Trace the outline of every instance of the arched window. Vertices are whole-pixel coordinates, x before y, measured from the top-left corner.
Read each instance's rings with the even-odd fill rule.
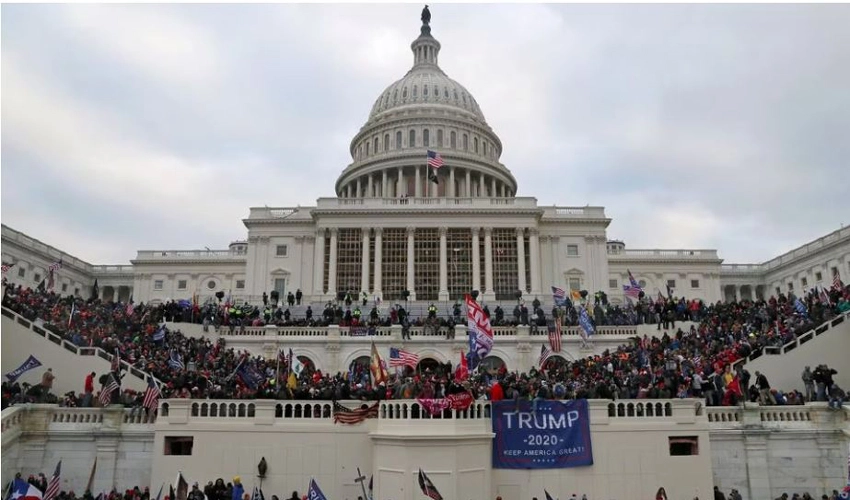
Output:
[[[398,89],[394,89],[393,94],[393,103],[395,103],[397,102],[398,94]]]
[[[362,154],[363,150],[362,143],[358,148],[357,158],[359,161],[362,157]]]
[[[442,129],[438,129],[437,132],[437,145],[438,147],[442,147],[443,145],[443,131]]]
[[[447,87],[444,87],[444,98],[448,99],[449,98],[449,94],[448,89]]]
[[[464,134],[462,138],[463,145],[462,143],[463,149],[464,151],[468,151],[468,138],[467,134]]]
[[[398,149],[402,149],[402,132],[397,130],[396,135],[396,141],[395,148]]]
[[[473,150],[476,155],[479,151],[479,146],[478,139],[479,138],[475,137],[473,139]]]
[[[405,99],[407,99],[408,94],[408,90],[406,86],[403,90],[402,98]]]
[[[423,97],[427,97],[428,95],[428,87],[427,85],[423,85]]]
[[[467,103],[466,94],[464,93],[462,93],[462,101],[465,106]]]
[[[367,140],[366,145],[366,156],[368,157],[370,154],[370,144]]]
[[[488,152],[488,144],[486,141],[482,141],[483,148],[483,152],[484,156],[487,156]]]
[[[376,136],[373,140],[373,148],[372,148],[374,153],[377,154],[379,150],[378,145],[378,139]]]
[[[413,98],[417,98],[418,94],[418,87],[419,86],[415,85],[413,87],[413,95],[412,93]]]
[[[409,136],[408,147],[415,147],[416,142],[415,139],[415,130],[410,130],[409,132]]]
[[[434,84],[433,90],[433,94],[437,99],[439,96],[439,91],[437,86],[435,85]]]
[[[453,92],[454,96],[454,100],[457,101],[458,101],[458,94],[456,88]]]
[[[430,133],[428,129],[423,130],[423,146],[425,147],[429,147],[430,145]]]
[[[389,134],[385,134],[383,142],[383,151],[387,152],[389,148],[390,138]]]
[[[456,141],[456,132],[451,130],[450,135],[450,147],[455,150],[457,146]]]

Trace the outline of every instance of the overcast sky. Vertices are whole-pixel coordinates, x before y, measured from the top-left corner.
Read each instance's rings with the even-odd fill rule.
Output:
[[[92,263],[126,263],[140,249],[224,248],[230,241],[247,237],[242,222],[251,206],[313,205],[317,197],[332,196],[336,177],[350,161],[348,143],[364,122],[378,94],[413,65],[409,44],[418,34],[421,5],[2,5],[2,222]],[[543,205],[602,205],[613,220],[607,235],[634,248],[716,248],[725,262],[761,262],[850,222],[850,5],[434,5],[432,9],[433,35],[442,43],[441,68],[472,92],[504,146],[502,161],[518,178],[518,196],[534,196]]]

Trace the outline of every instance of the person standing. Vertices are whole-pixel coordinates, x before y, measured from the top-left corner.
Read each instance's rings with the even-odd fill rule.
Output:
[[[45,401],[52,388],[55,377],[52,372],[52,368],[48,368],[48,370],[43,374],[42,379],[41,385],[43,389],[43,393],[41,396]]]
[[[814,390],[814,386],[813,375],[809,366],[806,366],[802,374],[802,379],[804,383],[805,391],[805,401],[808,402],[814,401],[815,394]]]
[[[91,372],[90,374],[86,376],[84,383],[84,396],[82,404],[83,407],[92,407],[94,383],[95,372]]]
[[[756,385],[759,390],[759,402],[761,405],[765,405],[769,404],[776,405],[776,401],[775,398],[771,392],[771,388],[766,376],[757,371],[755,372],[756,378]]]

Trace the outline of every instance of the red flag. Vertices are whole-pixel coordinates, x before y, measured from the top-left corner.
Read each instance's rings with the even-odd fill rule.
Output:
[[[466,357],[464,354],[463,350],[461,350],[461,361],[457,368],[455,372],[455,379],[457,382],[461,382],[465,380],[469,377],[469,371]]]

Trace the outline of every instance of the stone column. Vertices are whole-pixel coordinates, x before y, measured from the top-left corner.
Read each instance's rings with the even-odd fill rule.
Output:
[[[372,174],[368,174],[367,179],[367,190],[366,197],[370,197],[368,198],[374,197],[373,175]]]
[[[356,181],[356,192],[355,197],[358,197],[358,199],[361,195],[361,180],[359,177]]]
[[[496,197],[497,195],[497,182],[495,178],[491,178],[491,187],[490,196],[492,197]]]
[[[480,273],[480,247],[479,238],[480,228],[476,227],[471,228],[472,234],[472,289],[481,292]]]
[[[518,263],[517,270],[518,268],[518,289],[522,291],[524,295],[527,292],[526,281],[525,250],[524,245],[524,228],[516,228],[517,255]]]
[[[484,174],[479,174],[479,197],[485,197],[486,195],[486,185],[485,178]]]
[[[382,180],[380,193],[380,197],[384,198],[388,197],[388,173],[386,169],[382,171]]]
[[[466,169],[465,184],[464,186],[465,190],[465,196],[467,197],[471,197],[472,195],[471,184],[471,173],[469,169]]]
[[[539,232],[537,228],[529,228],[529,248],[530,256],[531,278],[531,296],[538,296],[542,294],[541,284],[540,257]]]
[[[439,286],[438,299],[441,301],[445,301],[449,300],[447,269],[447,227],[440,227],[439,230],[440,239],[439,248],[440,255],[439,278]]]
[[[369,263],[370,257],[369,253],[370,243],[370,228],[365,227],[361,229],[362,239],[362,254],[361,277],[361,292],[369,293],[369,270],[370,272]]]
[[[328,288],[327,293],[335,298],[337,291],[337,262],[338,250],[337,246],[338,228],[330,228],[330,246],[329,267]]]
[[[316,233],[314,253],[314,273],[313,292],[314,300],[322,300],[321,296],[324,292],[324,253],[325,247],[324,243],[325,239],[325,229],[317,229]]]
[[[506,197],[506,188],[505,184],[501,184],[500,189],[501,197]]]
[[[446,197],[456,197],[455,174],[455,167],[450,167],[449,183],[448,187],[450,188],[446,190]]]
[[[400,197],[405,194],[404,183],[404,178],[403,167],[398,167],[398,177],[397,184],[396,197]]]
[[[415,170],[415,190],[414,197],[420,197],[422,196],[421,191],[421,182],[420,167],[416,165]]]
[[[415,292],[414,288],[415,284],[414,273],[415,272],[414,263],[415,254],[414,249],[414,243],[415,227],[407,227],[406,231],[407,233],[407,289],[410,293],[410,300],[415,300]]]
[[[493,274],[493,266],[492,229],[488,227],[484,229],[485,237],[485,286],[484,297],[488,300],[495,300],[495,295],[493,283],[494,279]]]
[[[118,300],[118,286],[114,286],[113,289],[113,293],[112,302],[117,302]]]
[[[375,252],[374,267],[375,265],[374,274],[374,288],[373,293],[380,298],[382,298],[382,228],[377,227],[374,229],[375,233]]]

